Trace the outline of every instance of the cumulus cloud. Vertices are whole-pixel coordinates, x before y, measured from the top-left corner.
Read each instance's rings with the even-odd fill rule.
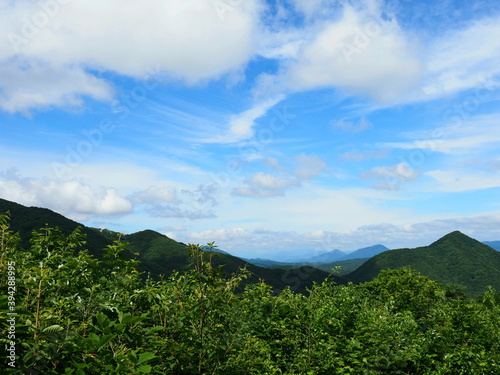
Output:
[[[332,124],[334,128],[337,128],[346,132],[351,133],[358,133],[371,128],[373,127],[373,125],[370,121],[363,117],[358,121],[356,122],[342,120],[334,121]]]
[[[218,204],[217,195],[219,191],[217,185],[213,184],[203,184],[194,189],[179,189],[169,186],[151,186],[144,190],[135,192],[128,197],[134,203],[142,207],[153,216],[167,218],[183,218],[191,220],[217,217],[213,209]]]
[[[132,205],[130,201],[124,198],[114,189],[101,187],[95,188],[84,184],[76,180],[68,181],[61,181],[46,179],[23,178],[10,172],[0,176],[0,194],[3,198],[17,202],[25,205],[45,207],[70,216],[74,218],[85,219],[91,216],[100,216],[123,215],[132,212]]]
[[[282,167],[275,158],[268,158],[263,163],[273,169],[273,173],[257,172],[245,180],[244,184],[233,189],[232,194],[237,196],[250,197],[258,197],[262,198],[284,196],[286,191],[290,188],[295,187],[300,187],[302,183],[313,178],[326,169],[327,164],[316,156],[301,154],[293,158],[293,167],[289,168]]]
[[[404,161],[393,166],[374,167],[368,172],[363,173],[362,176],[365,179],[373,179],[379,181],[372,186],[376,189],[387,190],[398,190],[400,183],[415,180],[420,176],[420,172],[409,165]]]
[[[366,2],[367,6],[358,9],[345,4],[340,19],[327,22],[311,43],[306,44],[295,61],[287,66],[286,73],[290,88],[297,90],[307,90],[330,87],[343,89],[352,94],[367,95],[381,102],[389,103],[398,101],[417,87],[422,73],[422,66],[410,42],[396,20],[382,17],[381,11],[371,2]]]
[[[318,157],[304,154],[301,154],[295,157],[295,161],[297,165],[293,172],[296,177],[302,180],[306,180],[311,179],[318,175],[321,172],[327,168],[327,164]]]
[[[58,66],[51,63],[36,61],[28,61],[21,58],[15,58],[2,62],[0,78],[0,109],[10,113],[21,112],[27,113],[29,109],[36,109],[56,106],[70,108],[79,107],[82,103],[84,96],[96,100],[108,101],[112,98],[113,90],[107,82],[88,73],[79,67],[69,66]]]
[[[145,190],[133,193],[129,198],[135,203],[140,204],[154,204],[160,202],[167,202],[172,203],[178,201],[176,188],[170,187],[166,187],[150,186]]]
[[[16,81],[0,82],[0,90],[7,88],[5,100],[10,103],[6,110],[27,110],[32,107],[63,106],[69,101],[75,103],[76,98],[87,95],[100,100],[109,94],[108,89],[91,71],[110,71],[140,79],[152,69],[158,69],[172,77],[191,83],[219,77],[224,74],[242,68],[254,53],[261,1],[240,2],[222,8],[212,1],[184,0],[149,0],[138,3],[115,0],[100,1],[94,0],[64,2],[55,0],[42,2],[19,1],[3,8],[0,17],[0,34],[7,36],[0,41],[0,63],[13,65],[12,70],[21,72],[26,59],[54,69],[66,70],[66,78],[74,78],[85,86],[79,88],[76,84],[59,87],[61,78],[57,80],[55,97],[42,97],[48,90],[40,91],[38,82],[44,78],[44,68],[33,68],[27,73],[34,82],[31,86],[27,78],[19,77],[25,88],[30,94],[30,100],[25,99],[20,91],[12,91]]]
[[[249,179],[245,180],[245,185],[237,187],[233,190],[233,195],[252,197],[267,197],[284,196],[285,190],[294,186],[298,186],[299,182],[298,180],[290,177],[284,178],[277,177],[271,174],[259,172],[251,176]]]

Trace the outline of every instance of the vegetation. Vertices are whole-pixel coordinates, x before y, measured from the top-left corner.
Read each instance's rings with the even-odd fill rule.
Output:
[[[339,285],[329,279],[314,285],[307,296],[285,288],[279,295],[273,294],[272,287],[262,282],[246,285],[240,292],[236,291],[251,275],[243,268],[227,276],[221,266],[214,266],[215,253],[203,251],[201,246],[190,245],[192,266],[181,273],[175,272],[162,279],[143,278],[138,270],[138,262],[124,256],[126,244],[118,240],[104,248],[102,259],[92,256],[85,249],[85,239],[78,227],[68,235],[48,227],[33,232],[29,248],[21,252],[19,236],[10,230],[7,215],[0,216],[0,323],[3,373],[17,374],[299,374],[499,374],[500,367],[500,294],[490,287],[477,299],[471,299],[458,289],[448,288],[408,268],[382,271],[374,280],[358,285]]]

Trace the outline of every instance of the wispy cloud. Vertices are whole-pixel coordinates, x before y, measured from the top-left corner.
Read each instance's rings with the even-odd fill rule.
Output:
[[[500,67],[498,63],[500,59],[500,41],[498,37],[500,30],[500,17],[497,13],[492,16],[471,22],[465,29],[451,30],[432,42],[426,63],[426,81],[423,87],[423,92],[431,98],[440,97],[480,86],[482,82],[500,74]]]
[[[500,187],[500,174],[482,171],[473,171],[475,172],[453,169],[451,170],[435,170],[426,172],[425,174],[431,177],[436,181],[437,185],[435,188],[437,191],[454,192],[459,192],[475,190],[482,190]]]
[[[262,117],[273,107],[283,99],[283,96],[280,96],[265,100],[257,103],[251,108],[231,117],[228,121],[228,129],[223,129],[223,134],[214,136],[203,140],[201,142],[212,143],[235,143],[254,137],[254,128],[256,120]]]

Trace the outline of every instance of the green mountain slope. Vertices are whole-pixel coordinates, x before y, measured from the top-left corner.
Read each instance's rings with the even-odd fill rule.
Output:
[[[327,272],[331,272],[333,268],[340,267],[338,271],[338,275],[343,276],[347,275],[355,270],[370,258],[356,258],[354,259],[341,260],[329,263],[321,264],[317,265],[316,267]]]
[[[27,207],[0,198],[0,213],[10,211],[11,221],[11,230],[19,233],[22,240],[21,246],[26,249],[30,246],[29,240],[33,230],[38,230],[46,226],[53,228],[58,227],[65,234],[69,234],[79,226],[86,237],[86,247],[92,255],[100,257],[104,248],[119,238],[119,234],[113,231],[87,227],[48,209],[33,207]],[[120,241],[128,243],[126,249],[128,257],[136,259],[141,262],[139,269],[157,278],[161,275],[170,275],[174,269],[181,272],[190,264],[190,251],[188,246],[152,230],[146,230],[135,233],[121,236]],[[214,265],[222,265],[227,273],[232,273],[245,266],[253,274],[246,282],[257,282],[261,279],[273,287],[276,291],[281,290],[288,286],[298,292],[305,293],[307,288],[311,288],[314,282],[320,283],[328,277],[330,273],[311,267],[297,267],[291,270],[268,269],[249,264],[243,260],[223,252],[215,252],[213,256]],[[339,283],[345,283],[344,279],[333,277]]]
[[[354,271],[345,277],[351,281],[358,283],[373,280],[382,269],[397,269],[405,266],[409,266],[432,279],[445,283],[459,284],[465,286],[471,294],[478,294],[484,291],[488,285],[492,285],[495,289],[500,290],[500,253],[486,245],[459,232],[455,231],[445,236],[428,246],[411,249],[401,249],[386,251],[370,259]]]
[[[168,275],[175,270],[181,271],[187,267],[190,262],[188,246],[173,240],[157,232],[150,230],[146,230],[122,237],[124,241],[128,243],[127,249],[130,255],[141,261],[140,269],[155,276],[162,274]],[[223,266],[224,272],[233,273],[244,266],[253,274],[245,283],[255,283],[262,279],[277,290],[281,290],[287,286],[298,292],[304,293],[314,282],[319,283],[329,276],[327,272],[311,267],[296,267],[290,270],[282,270],[259,267],[226,253],[214,252],[212,256],[212,261],[215,266]],[[336,282],[344,283],[344,279],[336,278]]]
[[[10,212],[10,217],[11,231],[19,232],[21,239],[21,246],[26,249],[30,246],[30,239],[34,230],[39,230],[47,225],[48,227],[53,228],[58,227],[63,233],[68,234],[75,230],[77,227],[81,227],[82,233],[86,235],[86,246],[91,254],[99,257],[102,253],[102,249],[114,241],[93,228],[86,227],[79,223],[48,209],[35,207],[27,207],[4,199],[0,199],[0,213]]]

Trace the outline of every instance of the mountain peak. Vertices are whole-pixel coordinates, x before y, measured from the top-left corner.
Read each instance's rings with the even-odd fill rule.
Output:
[[[442,237],[430,245],[428,246],[431,247],[442,244],[446,243],[463,244],[472,243],[476,243],[480,242],[468,236],[457,230],[452,232],[451,232]]]

